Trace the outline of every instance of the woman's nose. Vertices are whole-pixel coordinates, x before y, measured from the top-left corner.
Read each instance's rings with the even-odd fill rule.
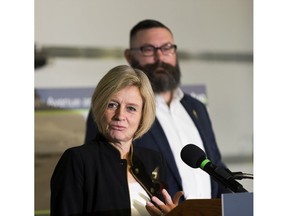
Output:
[[[118,120],[123,120],[124,118],[125,112],[124,114],[124,109],[120,108],[118,108],[115,113],[115,118]]]

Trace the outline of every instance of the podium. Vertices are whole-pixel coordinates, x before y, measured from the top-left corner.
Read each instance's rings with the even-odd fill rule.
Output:
[[[170,212],[165,216],[222,216],[221,203],[221,199],[191,199],[185,201]]]
[[[222,194],[221,199],[190,199],[185,201],[170,212],[165,216],[253,216],[253,193],[246,192],[240,193]]]

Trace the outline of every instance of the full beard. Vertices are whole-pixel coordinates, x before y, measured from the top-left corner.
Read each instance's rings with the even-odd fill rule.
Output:
[[[175,67],[163,62],[158,61],[152,64],[147,64],[143,66],[141,66],[137,60],[133,59],[132,58],[131,65],[132,67],[137,68],[141,70],[146,74],[150,81],[152,88],[155,93],[159,93],[173,90],[177,88],[180,84],[180,79],[181,75],[179,66],[178,61]]]

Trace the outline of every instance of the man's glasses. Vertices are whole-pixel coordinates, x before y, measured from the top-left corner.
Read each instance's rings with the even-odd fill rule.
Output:
[[[158,49],[161,50],[162,54],[165,55],[170,55],[175,53],[177,48],[177,45],[168,43],[170,44],[165,44],[159,47],[154,47],[156,46],[150,45],[142,46],[138,48],[132,48],[129,50],[140,50],[143,55],[144,56],[149,57],[155,55],[155,54]]]

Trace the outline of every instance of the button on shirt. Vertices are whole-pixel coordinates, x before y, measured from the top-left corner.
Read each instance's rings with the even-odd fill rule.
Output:
[[[201,148],[201,149],[205,151],[203,145],[200,135],[193,121],[185,109],[182,105],[180,101],[183,98],[184,94],[181,89],[178,88],[174,93],[172,101],[169,107],[164,100],[162,96],[156,94],[156,115],[165,133],[173,154],[182,180],[182,184],[185,198],[188,199],[207,199],[211,198],[211,186],[210,177],[207,173],[200,169],[194,169],[185,164],[182,160],[180,154],[181,150],[185,145],[190,144],[194,144]]]

